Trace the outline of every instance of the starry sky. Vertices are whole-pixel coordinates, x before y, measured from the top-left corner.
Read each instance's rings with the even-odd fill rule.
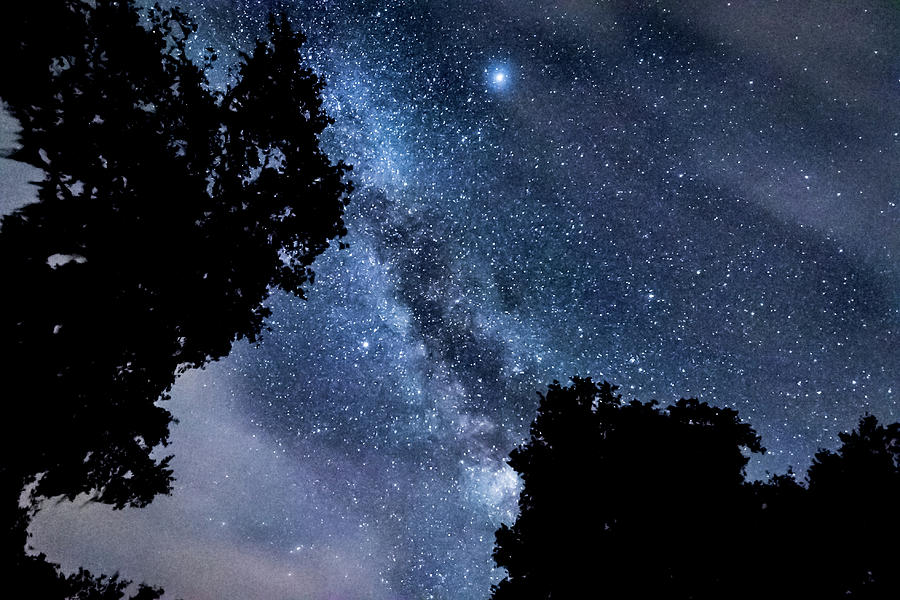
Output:
[[[750,464],[751,477],[807,467],[816,449],[830,446],[867,411],[886,421],[898,421],[900,274],[900,4],[894,1],[825,2],[427,0],[181,0],[200,26],[192,48],[214,46],[222,58],[210,81],[223,86],[238,55],[261,33],[269,10],[285,12],[308,34],[307,61],[327,80],[326,103],[336,121],[322,140],[331,156],[355,164],[347,250],[331,249],[316,262],[318,277],[305,302],[279,293],[271,297],[271,329],[259,345],[237,344],[228,358],[179,379],[168,406],[181,421],[172,430],[176,491],[145,509],[117,511],[80,501],[48,504],[32,526],[34,546],[68,569],[82,566],[160,585],[184,599],[467,600],[486,598],[503,573],[492,569],[493,530],[515,518],[519,481],[503,460],[524,437],[546,384],[578,374],[617,383],[626,397],[667,403],[690,396],[735,409],[761,433],[768,454]],[[4,160],[0,173],[8,190],[24,195],[26,171]],[[5,144],[16,127],[4,118]]]

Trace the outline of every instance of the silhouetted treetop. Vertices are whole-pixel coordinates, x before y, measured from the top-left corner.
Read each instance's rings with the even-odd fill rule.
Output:
[[[235,82],[224,92],[211,90],[202,69],[188,59],[188,40],[197,28],[182,11],[154,7],[139,15],[132,0],[58,0],[54,2],[10,3],[0,21],[0,96],[21,124],[20,146],[11,157],[42,169],[45,178],[37,184],[39,200],[3,217],[0,233],[0,276],[4,283],[6,304],[0,326],[8,357],[0,365],[7,399],[0,476],[5,564],[40,571],[46,563],[22,556],[30,510],[19,506],[19,493],[32,482],[32,498],[85,494],[116,507],[143,506],[172,486],[171,458],[152,451],[167,443],[172,415],[161,405],[178,372],[225,356],[236,339],[257,340],[270,309],[262,304],[275,288],[302,296],[314,279],[313,260],[346,232],[342,216],[352,188],[346,164],[332,162],[319,145],[319,135],[332,121],[322,108],[323,82],[303,63],[300,50],[305,38],[284,18],[270,20],[268,38],[242,59]],[[75,583],[94,597],[115,597],[121,581],[83,578]]]
[[[763,452],[759,436],[730,409],[712,407],[691,398],[662,410],[656,403],[624,402],[608,382],[597,385],[589,379],[573,378],[573,386],[563,387],[555,381],[542,396],[529,442],[511,453],[509,463],[523,478],[519,517],[512,527],[504,525],[498,530],[494,558],[510,574],[494,590],[494,598],[572,598],[584,593],[614,597],[647,597],[684,588],[697,573],[697,564],[692,562],[691,541],[704,540],[710,547],[728,538],[744,540],[748,533],[729,511],[741,499],[744,470],[751,452]],[[703,556],[715,566],[716,573],[708,577],[704,593],[716,594],[723,590],[728,566],[718,555]],[[641,556],[664,556],[653,568]]]
[[[897,508],[900,504],[900,424],[880,425],[874,416],[864,416],[855,431],[839,434],[842,445],[835,451],[824,450],[817,453],[808,473],[808,497],[803,521],[812,549],[831,548],[831,552],[818,552],[815,563],[808,567],[816,576],[810,580],[810,593],[821,598],[894,598],[900,588],[900,547],[900,523],[897,518]]]
[[[900,587],[897,510],[900,494],[900,425],[879,426],[874,417],[863,417],[856,432],[840,435],[841,448],[818,453],[809,471],[809,488],[803,486],[790,471],[764,482],[745,482],[745,470],[750,454],[764,452],[759,435],[732,410],[685,398],[663,410],[654,402],[624,402],[610,383],[595,384],[589,379],[573,378],[571,387],[553,383],[541,400],[528,442],[511,453],[509,462],[524,482],[519,501],[520,512],[514,524],[497,529],[493,560],[509,574],[492,590],[494,600],[520,599],[631,598],[703,599],[893,598]]]
[[[881,487],[885,486],[894,487],[900,485],[900,424],[894,423],[887,426],[879,425],[875,416],[867,415],[860,420],[857,429],[849,433],[839,433],[842,445],[837,451],[823,450],[817,453],[809,470],[809,489],[814,494],[832,494],[837,488],[866,489],[876,486]],[[881,498],[873,498],[875,502]]]
[[[236,82],[223,94],[210,91],[202,71],[187,59],[186,42],[195,27],[181,11],[150,10],[142,24],[131,1],[98,0],[92,4],[70,0],[58,3],[17,5],[21,28],[8,32],[2,46],[13,55],[12,80],[3,78],[0,93],[24,128],[16,158],[43,169],[47,176],[39,185],[39,200],[4,218],[0,240],[3,279],[12,294],[0,330],[15,358],[4,366],[10,397],[35,400],[15,403],[16,434],[7,440],[11,447],[28,440],[31,450],[14,465],[23,481],[41,474],[36,494],[73,496],[84,491],[115,506],[142,505],[171,486],[168,458],[152,458],[149,450],[166,442],[171,415],[156,403],[170,387],[178,370],[202,365],[227,354],[235,338],[257,339],[268,311],[262,303],[276,287],[302,296],[314,276],[311,264],[333,239],[344,235],[343,212],[351,188],[344,163],[333,164],[319,146],[319,135],[332,120],[322,111],[322,82],[301,60],[302,37],[285,18],[270,22],[269,34],[242,63]]]

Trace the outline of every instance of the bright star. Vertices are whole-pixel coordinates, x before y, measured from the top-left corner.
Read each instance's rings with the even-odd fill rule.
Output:
[[[507,88],[512,82],[508,65],[495,65],[486,69],[485,69],[486,81],[490,88],[497,91]]]

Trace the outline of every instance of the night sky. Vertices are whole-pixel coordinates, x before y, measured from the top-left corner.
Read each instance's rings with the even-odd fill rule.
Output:
[[[148,581],[184,599],[483,600],[503,573],[492,570],[493,531],[515,517],[519,480],[503,460],[524,437],[546,384],[578,374],[619,384],[625,397],[669,403],[690,396],[735,409],[759,431],[769,452],[750,466],[751,477],[806,468],[817,448],[837,446],[836,432],[851,429],[866,411],[886,421],[900,420],[900,266],[900,5],[896,2],[592,1],[461,0],[351,1],[184,0],[180,3],[201,25],[193,49],[215,46],[222,57],[210,80],[223,86],[239,49],[249,50],[270,9],[284,10],[308,34],[308,61],[325,79],[328,110],[336,120],[323,141],[331,157],[351,162],[357,189],[348,210],[348,250],[331,249],[314,263],[318,276],[306,302],[280,293],[271,297],[271,330],[257,347],[239,342],[227,359],[181,377],[167,406],[181,422],[172,429],[176,490],[146,508],[117,511],[84,502],[49,504],[32,525],[33,544],[56,562]],[[4,160],[1,176],[8,186],[24,173]]]

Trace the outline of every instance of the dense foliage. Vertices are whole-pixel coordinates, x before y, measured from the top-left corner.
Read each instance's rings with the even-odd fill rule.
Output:
[[[230,88],[221,92],[209,89],[203,70],[188,59],[188,39],[196,28],[181,11],[156,8],[140,14],[131,0],[62,0],[50,3],[16,3],[6,8],[0,38],[4,59],[0,95],[23,128],[15,159],[42,169],[38,200],[3,218],[0,234],[0,272],[6,292],[0,331],[7,353],[0,367],[5,384],[6,410],[2,468],[3,520],[15,554],[29,515],[18,504],[20,492],[29,485],[33,498],[85,494],[116,507],[143,506],[172,486],[171,460],[152,451],[167,442],[172,416],[161,404],[180,370],[202,366],[227,354],[236,338],[257,339],[269,310],[262,303],[277,287],[301,296],[314,277],[312,262],[334,240],[344,235],[343,213],[351,188],[344,163],[333,164],[319,146],[319,135],[332,121],[322,108],[323,81],[302,64],[300,48],[305,38],[285,19],[270,21],[269,37],[244,58]]]
[[[662,410],[655,403],[623,402],[611,384],[576,378],[570,388],[553,383],[542,398],[528,443],[512,452],[509,463],[521,476],[524,484],[519,500],[520,514],[512,526],[503,525],[496,533],[495,560],[509,575],[493,589],[494,600],[600,597],[605,598],[887,598],[898,589],[896,507],[900,498],[900,425],[879,426],[873,416],[863,418],[856,432],[840,435],[843,445],[837,452],[821,451],[809,471],[808,486],[800,485],[790,472],[765,483],[745,481],[745,467],[751,453],[764,452],[758,435],[730,409],[715,408],[691,398]]]

